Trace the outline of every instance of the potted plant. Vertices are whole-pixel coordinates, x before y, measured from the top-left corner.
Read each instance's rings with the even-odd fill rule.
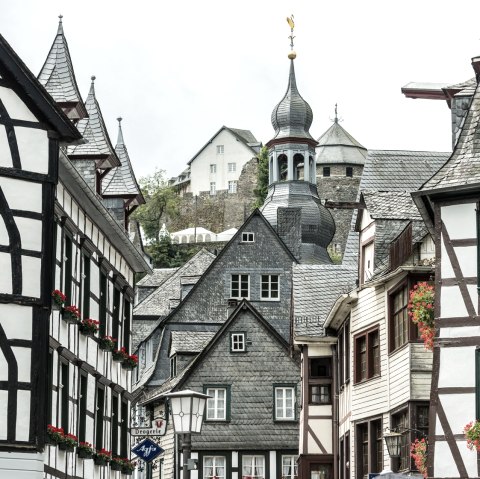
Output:
[[[79,324],[79,329],[80,333],[86,336],[93,336],[98,332],[99,328],[99,321],[88,318],[84,319],[82,319]]]
[[[138,364],[138,356],[136,355],[127,355],[127,356],[124,360],[122,366],[124,369],[131,370],[135,368]]]
[[[72,452],[77,445],[78,443],[78,438],[74,435],[69,433],[65,435],[63,441],[59,443],[59,449],[64,450],[68,452]]]
[[[80,442],[77,447],[77,454],[79,458],[86,459],[91,459],[93,456],[94,452],[95,452],[92,444],[87,442]]]
[[[425,348],[429,350],[433,350],[433,345],[435,333],[434,306],[434,299],[435,297],[434,286],[426,282],[417,283],[410,292],[410,296],[408,306],[408,313],[412,321],[418,325],[420,334],[424,342]]]
[[[122,473],[126,475],[132,475],[132,474],[135,469],[136,465],[136,461],[129,460],[128,458],[124,458],[123,461],[122,469]]]
[[[49,444],[56,445],[60,444],[64,439],[64,431],[62,428],[58,428],[52,425],[48,425],[47,428],[47,441]]]
[[[124,460],[118,456],[113,456],[110,463],[110,467],[112,471],[120,471],[122,470],[123,462]]]
[[[115,361],[119,362],[123,362],[129,356],[127,352],[126,351],[125,347],[121,347],[120,349],[117,349],[112,352],[112,359]]]
[[[416,467],[418,471],[422,474],[425,479],[427,478],[427,442],[423,437],[421,440],[417,439],[411,444],[410,449],[410,454],[414,461]]]
[[[57,310],[61,310],[67,298],[66,297],[64,293],[57,289],[52,292],[52,296],[53,300],[52,305],[53,309]]]
[[[111,337],[112,336],[105,336],[101,338],[98,341],[100,349],[109,352],[113,351],[115,344],[117,340],[116,339]]]
[[[480,451],[480,421],[476,420],[469,423],[464,427],[463,432],[467,441],[467,447],[472,450]]]
[[[64,308],[62,314],[62,318],[65,322],[70,323],[76,323],[79,321],[80,317],[80,313],[77,307],[72,305]]]
[[[111,451],[107,451],[107,450],[103,448],[101,449],[96,451],[94,455],[94,463],[97,465],[101,466],[105,466],[111,461],[112,455]]]

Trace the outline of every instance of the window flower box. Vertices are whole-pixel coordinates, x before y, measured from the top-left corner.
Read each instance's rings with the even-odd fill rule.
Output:
[[[110,465],[110,469],[113,471],[121,471],[122,469],[123,463],[123,459],[119,457],[113,457],[111,460]]]
[[[125,347],[122,347],[122,348],[115,350],[112,353],[112,357],[113,361],[120,362],[122,362],[129,357],[128,353],[126,351]]]
[[[73,306],[68,306],[62,309],[62,319],[67,323],[78,323],[78,322],[80,318],[80,313],[77,307],[72,305]]]
[[[78,443],[78,438],[74,435],[69,433],[69,434],[64,435],[63,441],[58,444],[59,445],[59,449],[69,452],[73,452]]]
[[[111,337],[112,336],[105,336],[101,338],[100,338],[98,342],[99,346],[100,349],[108,352],[112,352],[114,350],[115,344],[117,341],[116,339]]]
[[[80,333],[86,336],[93,336],[98,332],[99,328],[99,321],[98,321],[88,318],[89,319],[84,319],[80,321],[79,325],[79,329]]]
[[[52,305],[52,309],[57,310],[61,310],[63,307],[66,300],[67,299],[65,294],[59,290],[54,290],[52,293],[52,300],[53,298]]]
[[[112,458],[112,454],[111,451],[108,451],[102,448],[102,449],[96,451],[94,455],[94,463],[97,465],[101,466],[105,466],[110,462]]]
[[[128,475],[132,475],[134,470],[135,470],[136,465],[136,461],[129,460],[128,458],[124,458],[123,460],[122,469],[122,474]]]
[[[91,459],[93,458],[94,450],[92,444],[87,442],[80,442],[77,447],[77,454],[79,458],[84,459]]]
[[[64,431],[62,428],[58,428],[52,425],[48,425],[47,428],[47,443],[55,446],[58,445],[64,441]]]
[[[138,356],[134,355],[128,355],[124,360],[122,366],[124,369],[129,370],[133,370],[138,364]]]

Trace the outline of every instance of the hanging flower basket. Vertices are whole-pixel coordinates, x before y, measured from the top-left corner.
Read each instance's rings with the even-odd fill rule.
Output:
[[[110,465],[110,469],[113,471],[121,471],[122,469],[123,463],[123,459],[119,457],[113,457],[111,460]]]
[[[111,337],[112,336],[105,336],[101,338],[100,338],[98,342],[100,349],[105,351],[110,352],[114,350],[115,344],[117,341],[116,339]]]
[[[80,318],[80,313],[77,307],[75,306],[66,306],[62,311],[62,318],[65,322],[70,323],[78,323],[78,322]]]
[[[123,369],[132,370],[138,365],[138,356],[134,355],[127,355],[122,364]]]
[[[469,423],[464,427],[463,432],[467,441],[467,447],[472,450],[480,451],[480,421],[476,420]]]
[[[122,474],[128,475],[132,475],[137,463],[136,462],[136,461],[129,460],[128,458],[124,458],[123,461],[122,470]]]
[[[94,452],[94,450],[92,444],[87,442],[80,442],[77,447],[77,454],[79,458],[84,459],[92,459]]]
[[[52,425],[48,425],[47,428],[47,442],[52,445],[58,445],[64,441],[64,431],[62,428],[58,428]]]
[[[91,319],[84,319],[80,321],[79,325],[79,329],[80,333],[86,336],[93,336],[98,332],[99,328],[99,321],[98,321]]]
[[[410,449],[410,454],[414,461],[416,467],[418,471],[422,474],[425,479],[427,478],[427,442],[423,437],[421,440],[417,439],[411,444]]]
[[[108,451],[102,448],[102,449],[96,451],[95,455],[94,456],[94,463],[97,465],[101,466],[105,466],[110,462],[112,458],[112,454],[111,451]]]
[[[122,348],[115,350],[112,353],[112,357],[113,361],[122,362],[129,357],[128,353],[126,351],[125,347],[122,347]]]
[[[57,310],[61,310],[67,298],[64,293],[59,290],[54,290],[52,293],[52,300],[53,298],[52,305],[52,309]]]
[[[435,297],[434,286],[426,282],[419,282],[410,292],[410,296],[408,306],[408,314],[412,321],[414,323],[418,325],[420,334],[424,342],[425,348],[429,350],[433,350],[435,331],[434,308],[434,299]]]

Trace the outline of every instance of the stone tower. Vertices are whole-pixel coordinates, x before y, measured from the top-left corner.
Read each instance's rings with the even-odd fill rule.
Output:
[[[316,169],[318,193],[321,200],[347,203],[356,201],[361,178],[367,154],[367,150],[340,125],[335,107],[335,117],[334,122],[330,128],[320,136],[316,150]],[[329,247],[329,251],[336,255],[343,255],[344,250],[352,219],[354,209],[332,209],[331,212],[334,218],[336,227],[335,235]]]
[[[332,214],[321,204],[316,185],[316,173],[315,150],[317,143],[309,133],[313,117],[312,109],[302,97],[297,89],[294,66],[295,52],[289,53],[290,69],[287,91],[282,99],[273,110],[271,120],[276,135],[266,144],[269,149],[269,185],[267,197],[261,211],[300,262],[315,264],[332,262],[326,249],[335,234],[335,226]]]

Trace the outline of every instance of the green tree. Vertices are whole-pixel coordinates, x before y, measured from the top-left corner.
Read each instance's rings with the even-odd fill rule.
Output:
[[[269,166],[268,149],[264,145],[257,156],[258,160],[257,183],[257,188],[254,189],[254,194],[256,198],[254,204],[254,208],[260,208],[263,204],[267,195],[268,190],[269,178]]]
[[[160,242],[159,233],[163,222],[167,222],[167,218],[174,218],[178,213],[179,197],[173,189],[168,184],[164,170],[156,169],[154,173],[144,177],[140,178],[139,182],[141,189],[146,201],[145,205],[142,205],[134,212],[133,217],[138,220],[145,234],[146,238],[151,241]]]

